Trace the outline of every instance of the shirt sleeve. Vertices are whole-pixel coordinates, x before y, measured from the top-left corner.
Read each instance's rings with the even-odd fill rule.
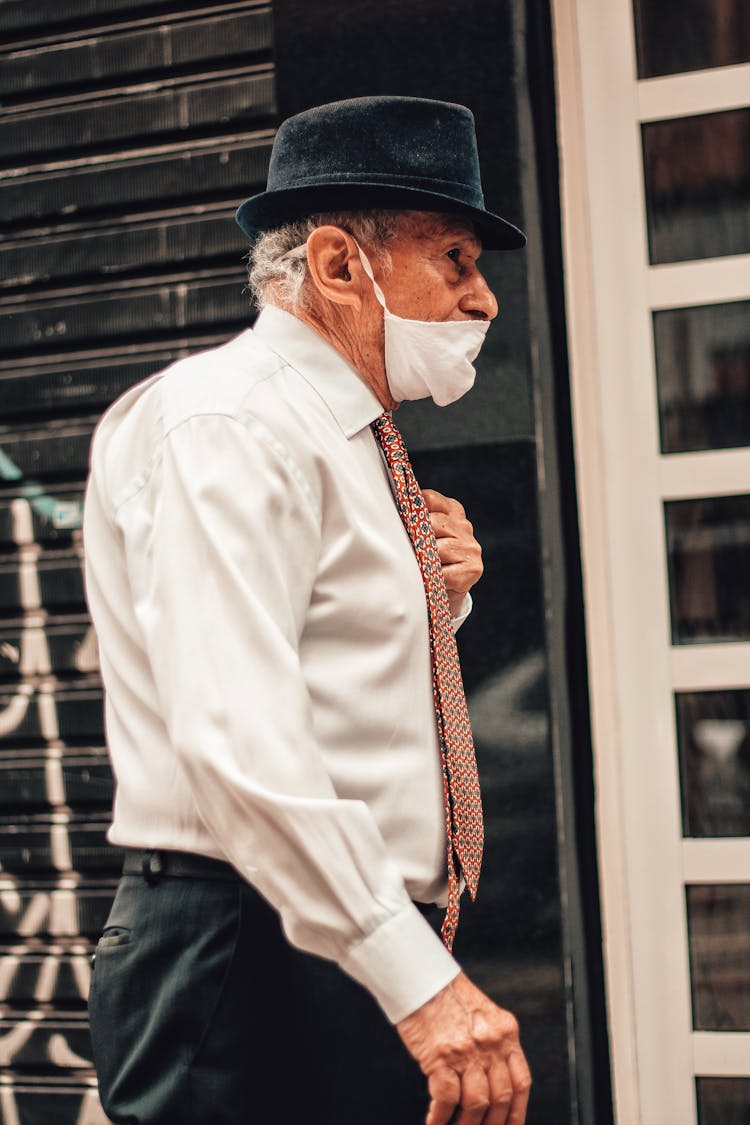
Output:
[[[460,968],[410,900],[369,808],[363,802],[337,797],[316,743],[311,705],[299,659],[298,645],[314,586],[320,541],[320,516],[315,495],[286,450],[260,422],[207,414],[182,423],[165,438],[162,456],[142,488],[121,506],[116,519],[124,537],[131,587],[170,740],[187,775],[199,814],[226,859],[279,911],[287,938],[298,948],[334,960],[373,994],[394,1023],[418,1008],[457,975]]]
[[[472,611],[473,607],[473,601],[470,593],[466,592],[457,615],[452,619],[453,623],[453,633],[457,633],[460,628],[468,618]]]

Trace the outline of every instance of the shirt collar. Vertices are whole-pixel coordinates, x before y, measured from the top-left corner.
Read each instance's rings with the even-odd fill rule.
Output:
[[[270,304],[262,310],[253,328],[254,334],[307,380],[325,402],[348,439],[370,424],[383,412],[384,408],[370,387],[340,353],[315,330],[293,315]]]

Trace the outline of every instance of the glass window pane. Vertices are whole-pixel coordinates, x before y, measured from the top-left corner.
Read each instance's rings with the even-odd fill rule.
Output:
[[[746,253],[750,251],[750,110],[742,109],[643,124],[642,129],[650,257],[652,264]]]
[[[717,837],[750,836],[750,690],[678,693],[676,701],[684,835],[692,837]]]
[[[654,330],[662,451],[666,453],[724,448],[750,445],[750,300],[690,308],[659,311],[654,314]]]
[[[700,1125],[750,1125],[750,1078],[728,1078],[702,1077],[697,1079],[698,1120]]]
[[[671,611],[672,639],[674,644],[750,640],[750,495],[733,496],[669,502],[665,504]]]
[[[750,884],[691,885],[686,887],[693,1009],[693,1025],[696,1030],[750,1030]]]
[[[643,78],[740,63],[750,61],[750,6],[746,0],[634,0],[634,8],[639,78]]]

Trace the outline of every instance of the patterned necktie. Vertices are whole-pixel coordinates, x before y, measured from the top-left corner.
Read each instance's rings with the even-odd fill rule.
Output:
[[[480,791],[471,728],[462,681],[450,607],[436,541],[427,507],[416,479],[401,435],[389,414],[384,412],[373,424],[373,430],[383,451],[394,482],[399,512],[414,549],[424,584],[427,604],[433,679],[433,692],[443,771],[448,861],[448,903],[442,927],[443,942],[451,950],[458,922],[460,892],[459,867],[473,900],[476,895],[483,849],[483,822]]]

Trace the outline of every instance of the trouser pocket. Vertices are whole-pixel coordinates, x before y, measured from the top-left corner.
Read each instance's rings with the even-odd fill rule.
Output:
[[[165,878],[150,886],[139,875],[122,878],[107,923],[96,948],[89,1007],[93,1051],[102,1104],[112,1122],[136,1125],[187,1125],[191,1120],[187,1094],[187,1071],[218,1001],[233,954],[239,911],[239,889],[235,884],[183,879]]]

